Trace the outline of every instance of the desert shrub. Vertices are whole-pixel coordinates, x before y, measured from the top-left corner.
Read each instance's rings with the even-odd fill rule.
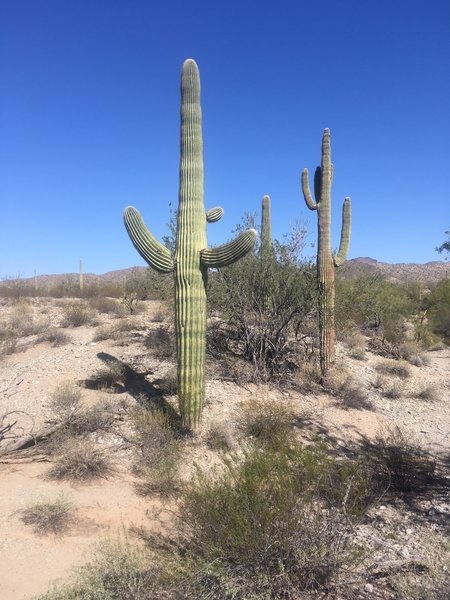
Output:
[[[347,376],[338,392],[339,397],[343,401],[339,403],[342,408],[364,410],[373,410],[373,404],[370,400],[367,393],[362,384],[355,377]]]
[[[435,469],[435,460],[428,452],[415,441],[413,437],[398,427],[387,428],[384,433],[378,435],[374,442],[365,444],[368,461],[374,471],[374,477],[382,486],[404,492],[410,492],[420,490],[432,480]]]
[[[147,334],[144,343],[146,348],[155,352],[156,356],[166,358],[171,357],[174,353],[174,341],[173,337],[165,327],[160,327],[150,330]]]
[[[123,305],[116,299],[103,296],[98,296],[90,299],[89,304],[91,308],[99,313],[104,314],[108,314],[116,316],[121,317],[125,314],[125,310]]]
[[[60,419],[65,420],[78,409],[80,406],[82,395],[80,388],[70,381],[64,381],[57,385],[51,393],[50,402],[50,406],[52,409]]]
[[[105,366],[98,368],[91,381],[91,384],[97,389],[113,393],[121,389],[126,380],[126,366],[120,362],[110,361]]]
[[[227,451],[231,450],[234,446],[234,442],[232,434],[230,427],[223,423],[217,423],[212,425],[211,425],[205,437],[206,444],[210,449],[220,451]]]
[[[393,381],[388,377],[382,374],[378,374],[373,384],[376,389],[385,397],[391,399],[397,399],[403,396],[403,384],[399,381]]]
[[[137,312],[140,308],[140,303],[145,300],[164,300],[170,296],[173,288],[173,277],[170,275],[163,275],[150,268],[144,272],[134,271],[126,280],[124,284],[121,301],[130,314]]]
[[[178,385],[178,376],[176,367],[172,367],[167,371],[165,375],[158,380],[158,385],[161,392],[166,395],[173,395],[177,393]]]
[[[411,370],[407,364],[403,362],[399,361],[390,361],[386,360],[377,364],[375,367],[378,373],[385,375],[395,376],[401,379],[405,379],[411,377]]]
[[[416,397],[421,400],[429,402],[437,402],[440,397],[439,388],[433,385],[427,385],[416,392]]]
[[[399,346],[399,354],[400,358],[415,366],[420,367],[427,364],[427,358],[422,351],[422,349],[418,342],[411,341],[407,341]]]
[[[259,400],[252,399],[243,405],[242,414],[242,426],[246,435],[250,436],[265,444],[275,444],[281,441],[283,442],[291,436],[295,419],[295,415],[293,409],[288,405],[281,401]]]
[[[51,533],[57,535],[66,531],[71,522],[71,514],[73,507],[72,503],[65,497],[61,495],[52,501],[42,501],[35,503],[20,511],[20,517],[23,523],[32,526],[35,533],[42,534],[47,534]]]
[[[164,496],[169,496],[178,490],[180,485],[179,474],[179,465],[181,457],[181,448],[179,439],[167,415],[162,410],[153,410],[139,409],[134,412],[132,420],[136,434],[136,443],[139,449],[139,456],[135,464],[135,472],[143,479],[137,486],[138,492],[144,495],[157,493]]]
[[[342,340],[349,349],[349,355],[354,358],[360,360],[365,360],[365,352],[366,340],[364,336],[358,331],[352,330],[339,333]]]
[[[115,541],[105,540],[98,544],[89,563],[83,566],[76,568],[72,576],[73,582],[62,586],[56,587],[47,593],[39,596],[36,600],[149,600],[165,598],[169,600],[169,596],[162,596],[162,589],[158,587],[156,570],[141,546],[133,545],[127,540],[120,539]]]
[[[212,310],[220,313],[227,324],[227,335],[220,340],[225,344],[226,351],[232,354],[241,356],[252,365],[258,380],[279,379],[284,372],[292,370],[297,354],[294,348],[302,324],[314,306],[314,292],[315,288],[313,270],[297,258],[298,248],[294,251],[289,244],[274,243],[274,254],[264,258],[251,253],[237,263],[221,270],[211,278],[210,293],[210,306]]]
[[[416,307],[406,287],[386,281],[378,274],[362,275],[347,282],[339,277],[336,281],[336,324],[338,331],[344,331],[351,327],[356,325],[371,335],[375,335],[383,342],[387,342],[396,346],[406,340],[406,320],[413,315]]]
[[[341,408],[348,409],[360,409],[373,410],[373,406],[363,385],[356,377],[349,375],[345,370],[335,367],[334,369],[330,369],[322,379],[322,386],[325,391],[340,399],[336,402]]]
[[[294,380],[297,388],[303,393],[305,394],[318,392],[323,383],[323,379],[318,362],[316,361],[306,361],[300,365],[298,370],[296,371]]]
[[[13,354],[17,351],[18,347],[18,342],[17,338],[12,335],[8,337],[5,335],[0,341],[0,356],[9,355]]]
[[[60,329],[54,328],[50,328],[44,333],[40,335],[39,342],[48,342],[52,344],[52,346],[57,347],[65,345],[70,343],[71,339],[69,335],[65,332]]]
[[[47,473],[48,479],[60,479],[76,481],[89,481],[98,478],[104,478],[109,476],[113,471],[111,462],[109,456],[99,446],[87,439],[67,439],[54,456],[54,463]]]
[[[420,539],[421,561],[405,568],[389,577],[388,581],[398,600],[440,600],[450,597],[450,547],[447,538],[438,533],[428,529],[427,533]]]
[[[361,346],[362,347],[354,347],[349,350],[349,356],[354,359],[362,361],[366,360],[366,353],[365,348]]]
[[[131,319],[124,319],[111,325],[106,325],[98,327],[95,332],[93,337],[93,341],[103,341],[109,339],[111,339],[119,343],[124,342],[128,337],[126,334],[130,333],[136,326],[136,323]]]
[[[179,521],[182,549],[170,563],[178,580],[179,597],[255,599],[300,597],[302,590],[329,589],[339,573],[355,564],[358,552],[350,543],[348,520],[363,511],[366,483],[360,466],[340,463],[329,457],[323,448],[305,448],[295,445],[287,445],[281,450],[268,448],[263,452],[257,447],[247,453],[243,460],[225,459],[223,471],[208,476],[200,474],[183,495]]]
[[[427,310],[428,321],[432,331],[448,343],[450,340],[450,279],[445,279],[438,283],[431,293],[424,298],[424,303]]]
[[[13,305],[7,318],[2,325],[3,332],[3,336],[10,337],[27,337],[38,334],[45,330],[49,325],[49,320],[47,316],[37,316],[31,304],[25,301],[21,301]]]
[[[163,309],[159,309],[151,315],[150,320],[151,322],[158,323],[162,323],[165,321],[166,317],[166,313]]]
[[[109,430],[114,422],[114,413],[109,403],[103,401],[99,401],[95,405],[76,411],[67,422],[65,426],[66,433],[70,435],[81,436],[101,430],[105,431]]]
[[[94,321],[94,314],[91,308],[86,304],[82,302],[73,302],[63,306],[63,316],[61,326],[64,327],[79,327],[85,325],[91,325]]]

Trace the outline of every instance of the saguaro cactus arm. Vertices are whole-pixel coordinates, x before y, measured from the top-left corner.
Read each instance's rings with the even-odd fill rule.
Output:
[[[169,250],[159,242],[147,228],[139,212],[134,207],[128,206],[124,212],[124,223],[131,240],[133,244],[139,253],[149,265],[157,271],[163,273],[167,273],[173,271],[174,267],[174,262]]]
[[[308,169],[304,168],[302,172],[301,180],[302,188],[303,195],[307,206],[310,210],[317,210],[317,203],[313,199],[310,190],[309,182]],[[318,179],[315,175],[315,181]],[[314,186],[317,188],[317,185]]]
[[[223,216],[224,212],[223,208],[219,207],[209,209],[206,213],[206,218],[207,222],[211,223],[219,221]]]
[[[348,252],[350,240],[351,220],[351,201],[348,196],[344,201],[343,206],[342,217],[342,221],[341,236],[339,248],[337,255],[334,258],[334,265],[338,267],[346,260]]]
[[[243,232],[236,238],[232,241],[216,247],[203,249],[200,253],[201,257],[201,262],[204,267],[211,268],[221,268],[230,265],[247,254],[254,247],[257,237],[257,233],[254,229],[250,229]]]

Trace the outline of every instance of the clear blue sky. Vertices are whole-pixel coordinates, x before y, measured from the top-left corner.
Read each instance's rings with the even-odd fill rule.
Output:
[[[131,244],[122,223],[122,209],[130,203],[137,207],[156,236],[165,234],[170,204],[177,205],[179,146],[179,77],[184,58],[193,57],[199,65],[202,87],[206,207],[222,205],[226,214],[220,223],[208,225],[209,243],[225,242],[244,211],[259,211],[263,194],[272,196],[273,235],[280,238],[292,221],[307,222],[310,242],[316,238],[316,214],[307,210],[300,190],[300,170],[307,166],[311,173],[319,162],[322,129],[330,127],[335,175],[333,189],[333,245],[338,246],[342,200],[349,194],[353,203],[353,231],[349,257],[368,256],[388,262],[424,262],[441,259],[433,249],[445,239],[444,231],[450,226],[450,1],[376,0],[247,1],[41,0],[0,0],[0,277],[77,271],[80,257],[87,272],[101,273],[144,263]]]

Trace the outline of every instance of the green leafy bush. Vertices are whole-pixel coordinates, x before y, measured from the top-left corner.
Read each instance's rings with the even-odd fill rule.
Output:
[[[255,599],[300,597],[301,591],[330,588],[339,573],[355,564],[358,558],[358,550],[350,544],[348,522],[364,512],[367,485],[361,465],[337,461],[328,456],[324,448],[307,448],[295,444],[268,448],[263,451],[257,446],[249,451],[242,459],[226,459],[221,474],[200,475],[184,495],[179,521],[182,539],[178,541],[179,555],[166,558],[178,580],[179,597]],[[168,544],[167,553],[173,552],[173,545]]]
[[[250,253],[238,263],[222,269],[210,278],[210,308],[212,313],[218,312],[225,321],[227,326],[226,334],[221,336],[220,328],[215,330],[220,339],[212,341],[210,336],[209,350],[217,357],[222,358],[223,352],[241,356],[252,365],[257,379],[264,380],[279,379],[281,375],[293,367],[298,351],[293,345],[301,326],[314,306],[315,282],[314,271],[309,264],[302,263],[298,257],[305,231],[301,229],[288,240],[283,243],[274,242],[273,246],[274,252],[265,257]]]

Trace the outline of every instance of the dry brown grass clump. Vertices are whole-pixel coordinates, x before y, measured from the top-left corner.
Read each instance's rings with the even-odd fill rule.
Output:
[[[178,376],[176,367],[171,367],[168,371],[158,382],[159,387],[162,393],[166,395],[173,395],[177,393],[178,385]]]
[[[407,341],[399,346],[399,354],[401,358],[405,360],[409,363],[415,366],[420,367],[428,364],[428,360],[427,356],[423,353],[421,348],[417,342]]]
[[[141,547],[125,539],[113,540],[106,539],[98,544],[88,564],[78,567],[74,572],[70,583],[56,587],[45,594],[38,596],[37,600],[149,600],[169,600],[174,597],[170,593],[163,595],[163,590],[158,581],[158,572],[149,556]]]
[[[90,299],[89,304],[91,308],[99,313],[113,315],[117,317],[122,317],[126,314],[125,307],[116,299],[103,296],[98,296]]]
[[[210,426],[205,438],[206,444],[210,449],[220,451],[227,451],[231,450],[234,446],[234,441],[231,429],[227,424],[223,423],[217,423]]]
[[[126,380],[126,366],[120,362],[112,361],[98,369],[90,381],[90,384],[97,389],[107,392],[114,393],[123,388]]]
[[[404,388],[402,381],[394,381],[387,377],[383,375],[378,375],[374,383],[374,387],[379,390],[384,397],[391,399],[398,399],[403,396]]]
[[[339,389],[338,394],[341,400],[339,404],[342,408],[364,410],[374,410],[373,404],[369,398],[368,394],[361,383],[354,376],[348,376]]]
[[[133,331],[136,326],[135,322],[131,317],[126,319],[123,319],[111,325],[106,325],[98,327],[95,332],[93,338],[93,342],[102,341],[110,339],[113,340],[119,344],[122,344],[129,340],[129,334]]]
[[[153,351],[157,357],[167,358],[172,356],[175,350],[173,337],[165,327],[161,326],[156,329],[153,329],[149,331],[145,339],[144,344],[146,348]]]
[[[346,333],[343,337],[343,341],[349,349],[349,356],[357,360],[366,360],[366,340],[364,336],[358,331],[353,330]]]
[[[60,419],[65,420],[74,412],[79,408],[81,402],[82,394],[80,388],[70,381],[63,381],[57,385],[51,393],[50,406],[54,412]]]
[[[59,479],[86,482],[99,478],[106,478],[113,473],[112,464],[110,458],[103,449],[93,442],[85,438],[77,438],[73,439],[67,439],[54,457],[54,464],[47,473],[48,479]]]
[[[275,443],[279,440],[288,438],[292,433],[296,420],[294,410],[287,404],[279,400],[273,401],[266,399],[259,400],[252,399],[243,405],[241,421],[245,434],[252,437],[263,443],[268,444]]]
[[[402,361],[392,360],[384,360],[376,365],[376,369],[379,374],[386,375],[395,376],[401,379],[408,379],[411,375],[411,370],[408,364]]]
[[[416,393],[416,397],[423,401],[432,402],[436,402],[440,399],[440,395],[439,388],[434,385],[427,385],[421,389]]]
[[[39,342],[47,342],[51,343],[53,347],[59,347],[70,343],[71,338],[66,332],[56,328],[50,328],[44,333],[39,337]]]
[[[95,313],[90,306],[83,302],[79,301],[63,305],[63,317],[61,325],[63,327],[78,327],[86,325],[93,325],[95,322]]]
[[[392,427],[377,436],[374,442],[365,444],[369,463],[372,466],[375,478],[384,489],[391,488],[403,492],[412,492],[421,490],[432,480],[436,466],[435,459],[416,441],[412,435],[397,427]]]
[[[179,471],[181,456],[181,447],[177,433],[173,428],[168,415],[160,410],[137,409],[132,416],[132,422],[136,433],[135,442],[139,450],[139,454],[135,464],[135,471],[143,481],[137,485],[138,492],[143,495],[154,494],[159,494],[163,496],[169,496],[178,491],[180,486]]]
[[[72,514],[73,504],[65,497],[61,495],[52,501],[42,501],[35,503],[20,511],[20,517],[23,523],[32,526],[35,533],[46,535],[50,533],[56,535],[64,533],[68,528],[72,521]]]

